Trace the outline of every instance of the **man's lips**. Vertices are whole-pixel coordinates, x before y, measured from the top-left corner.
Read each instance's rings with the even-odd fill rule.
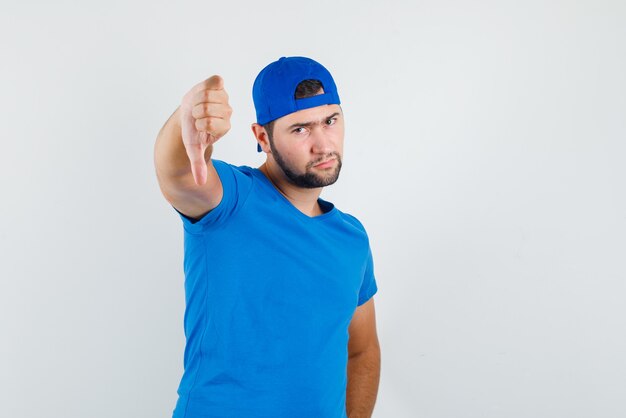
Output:
[[[331,158],[333,159],[326,160],[322,162],[315,165],[314,166],[314,167],[319,168],[325,168],[329,167],[333,165],[336,159],[335,158]]]

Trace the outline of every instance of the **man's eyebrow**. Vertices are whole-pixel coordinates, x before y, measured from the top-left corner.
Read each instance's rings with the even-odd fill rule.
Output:
[[[286,130],[290,130],[297,127],[308,127],[317,123],[319,122],[308,121],[310,122],[301,122],[290,125]],[[322,119],[322,121],[325,121],[341,114],[338,112],[334,112],[334,113]]]

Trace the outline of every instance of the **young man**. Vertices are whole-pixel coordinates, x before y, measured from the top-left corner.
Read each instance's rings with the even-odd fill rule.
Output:
[[[380,374],[380,351],[376,330],[373,294],[377,292],[372,256],[366,231],[356,218],[341,211],[319,197],[323,187],[335,183],[342,168],[344,121],[336,86],[330,73],[320,64],[306,57],[284,57],[262,69],[255,81],[252,92],[258,121],[251,126],[260,151],[266,152],[267,160],[258,168],[232,165],[212,158],[213,144],[229,131],[231,111],[222,78],[216,75],[193,87],[159,133],[155,147],[156,172],[163,195],[181,217],[185,230],[184,260],[186,307],[184,319],[185,336],[184,368],[173,418],[288,418],[371,418],[377,394]]]

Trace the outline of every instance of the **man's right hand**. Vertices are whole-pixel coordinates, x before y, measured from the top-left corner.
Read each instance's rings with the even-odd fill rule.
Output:
[[[205,158],[206,149],[226,134],[230,129],[230,118],[232,114],[232,109],[228,103],[228,96],[224,88],[223,80],[219,75],[215,75],[193,87],[183,98],[181,105],[181,131],[183,143],[190,161],[193,177],[197,185],[204,185],[207,179],[207,168]]]

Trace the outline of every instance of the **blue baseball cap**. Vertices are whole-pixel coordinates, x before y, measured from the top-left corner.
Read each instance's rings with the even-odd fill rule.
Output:
[[[254,82],[253,89],[253,99],[256,111],[257,123],[263,125],[291,113],[301,110],[328,104],[341,104],[335,83],[329,71],[319,63],[309,58],[303,57],[282,57],[268,65],[259,73]],[[296,88],[300,82],[310,79],[318,80],[322,85],[324,93],[310,97],[299,99],[295,99]],[[262,151],[261,147],[257,144],[258,152]]]

